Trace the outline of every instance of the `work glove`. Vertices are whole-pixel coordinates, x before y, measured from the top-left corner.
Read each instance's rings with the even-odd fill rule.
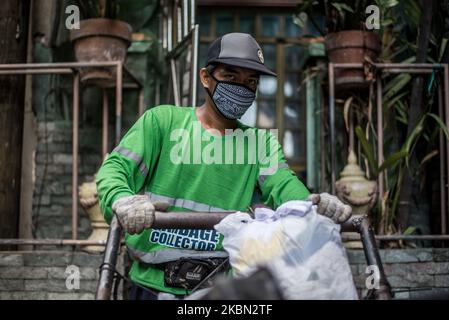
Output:
[[[130,196],[126,196],[118,199],[111,205],[113,210],[117,216],[122,227],[128,234],[136,234],[140,233],[145,229],[151,228],[153,224],[156,210],[161,211],[166,211],[169,205],[161,202],[153,203],[150,201],[150,197],[146,195],[134,195]]]
[[[317,212],[320,214],[330,218],[336,223],[340,224],[346,221],[351,217],[352,211],[351,206],[345,204],[336,197],[328,193],[323,193],[319,194],[311,194],[307,199],[317,206]]]

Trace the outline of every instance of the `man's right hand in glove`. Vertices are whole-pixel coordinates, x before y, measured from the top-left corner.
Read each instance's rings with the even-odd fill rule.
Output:
[[[130,234],[136,234],[140,233],[145,229],[149,228],[153,225],[155,214],[155,207],[150,200],[149,196],[145,195],[134,195],[130,196],[126,196],[118,199],[112,204],[112,208],[116,215],[124,231]]]

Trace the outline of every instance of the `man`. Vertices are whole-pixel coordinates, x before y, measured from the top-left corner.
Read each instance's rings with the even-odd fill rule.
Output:
[[[261,48],[252,36],[242,33],[229,33],[215,40],[209,48],[206,64],[200,71],[200,80],[207,93],[206,101],[199,107],[158,106],[147,111],[132,127],[102,165],[96,179],[100,203],[106,219],[110,221],[114,211],[125,231],[128,250],[134,261],[130,273],[131,280],[136,284],[132,289],[132,298],[143,298],[154,299],[159,291],[180,295],[186,294],[189,272],[184,274],[183,283],[175,283],[182,270],[199,270],[206,264],[226,257],[226,253],[221,250],[223,236],[214,230],[193,230],[151,229],[155,211],[164,203],[168,203],[168,210],[187,211],[248,211],[256,189],[265,205],[275,208],[289,200],[302,200],[308,198],[318,205],[318,212],[327,216],[340,223],[348,219],[351,214],[351,208],[329,194],[312,195],[285,162],[281,147],[273,133],[243,125],[238,120],[254,101],[260,76],[277,76],[265,66]]]

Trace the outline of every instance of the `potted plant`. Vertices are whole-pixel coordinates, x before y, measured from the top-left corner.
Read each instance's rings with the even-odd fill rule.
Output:
[[[376,61],[380,53],[382,47],[380,37],[373,31],[366,30],[365,22],[367,18],[365,11],[368,4],[367,1],[359,0],[346,0],[321,2],[310,0],[304,2],[299,8],[300,12],[308,13],[308,17],[313,17],[312,13],[319,9],[325,13],[327,32],[325,39],[325,48],[329,61],[333,63],[363,63],[367,58],[371,61]],[[367,85],[364,69],[337,69],[335,73],[336,80],[336,84],[340,89],[349,88],[359,88]]]
[[[72,29],[70,33],[70,38],[73,44],[76,59],[81,62],[106,61],[114,61],[116,60],[124,62],[126,58],[126,53],[132,39],[132,27],[127,23],[117,19],[120,7],[120,0],[78,0],[77,3],[80,9],[82,18],[79,29]],[[81,72],[81,81],[92,83],[102,86],[108,86],[115,75],[111,68],[84,68]]]

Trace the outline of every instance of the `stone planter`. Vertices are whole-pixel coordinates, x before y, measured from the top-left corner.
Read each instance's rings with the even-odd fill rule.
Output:
[[[73,29],[70,33],[70,38],[73,44],[76,58],[78,62],[88,62],[125,61],[127,49],[131,43],[132,37],[132,29],[130,25],[122,21],[100,18],[83,20],[80,23],[80,29]],[[94,67],[92,68],[82,68],[80,72],[81,77],[81,81],[103,87],[111,86],[116,75],[115,69],[109,68]]]
[[[381,50],[381,41],[378,35],[373,32],[353,30],[347,30],[328,34],[325,39],[325,43],[326,53],[330,62],[335,63],[364,63],[366,57],[375,62]],[[365,74],[363,69],[335,69],[335,85],[340,89],[349,89],[366,87],[368,83],[365,78]]]

